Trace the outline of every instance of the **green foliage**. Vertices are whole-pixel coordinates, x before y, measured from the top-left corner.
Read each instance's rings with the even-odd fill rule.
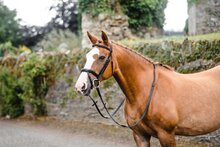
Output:
[[[33,54],[28,57],[27,61],[20,65],[21,76],[19,82],[21,86],[24,91],[21,95],[20,93],[21,98],[32,105],[34,114],[39,115],[45,115],[47,112],[46,106],[44,101],[44,97],[46,96],[49,86],[53,85],[55,82],[56,78],[64,73],[64,65],[69,62],[69,58],[66,55],[62,54],[45,55],[44,57],[39,57],[39,55]]]
[[[19,22],[20,21],[16,20],[16,11],[14,10],[9,10],[9,8],[8,7],[4,5],[2,1],[0,1],[0,33],[0,43],[2,43],[10,41],[14,44],[17,45],[20,43],[21,39],[21,34]]]
[[[189,8],[193,5],[197,3],[199,0],[187,0],[188,5],[188,9]]]
[[[14,46],[13,47],[11,42],[6,42],[1,44],[0,45],[0,57],[3,57],[4,55],[9,53],[12,54],[16,53],[16,49]]]
[[[185,22],[185,25],[183,30],[186,35],[188,35],[189,31],[188,24],[188,17]]]
[[[12,117],[16,117],[24,113],[24,103],[30,103],[33,109],[33,113],[37,115],[46,115],[47,110],[44,99],[50,86],[54,85],[58,76],[63,76],[67,70],[65,65],[71,66],[78,64],[79,69],[81,69],[85,62],[85,55],[89,50],[74,50],[74,55],[67,55],[60,53],[51,52],[38,55],[39,54],[34,54],[28,55],[22,63],[18,62],[19,58],[12,57],[8,59],[7,64],[3,63],[3,60],[0,60],[0,83],[0,112],[3,116],[8,115]],[[210,34],[210,36],[200,36],[194,39],[190,38],[184,40],[176,38],[173,42],[174,38],[170,39],[156,40],[127,40],[120,43],[130,47],[143,54],[161,63],[170,65],[176,69],[184,64],[198,59],[211,60],[216,64],[220,62],[220,45],[219,34]],[[69,88],[66,96],[63,100],[62,106],[63,104],[64,106],[67,100],[76,96],[76,93],[73,88]],[[102,84],[101,87],[111,89],[114,85],[114,81],[112,78]],[[186,73],[201,70],[199,69],[187,70],[180,70],[178,71]],[[70,85],[73,77],[67,77],[66,82]],[[106,90],[106,97],[109,98],[108,94],[113,92],[110,90]],[[91,95],[98,96],[95,92]],[[210,40],[200,39],[205,38]]]
[[[18,63],[19,58],[13,58],[13,64],[11,58],[5,58],[4,62],[0,62],[2,65],[0,69],[0,111],[2,115],[9,115],[12,117],[16,117],[23,114],[23,103],[28,103],[32,106],[32,110],[33,114],[38,115],[47,115],[47,110],[46,105],[44,99],[48,91],[49,87],[53,85],[58,77],[64,74],[65,70],[65,64],[75,64],[76,60],[75,57],[59,53],[44,54],[42,55],[32,54],[26,57],[25,61]],[[74,95],[73,91],[72,93],[68,95]]]
[[[220,41],[219,39],[209,40],[201,40],[195,41],[186,39],[182,42],[172,41],[161,41],[147,42],[143,40],[128,42],[130,41],[123,41],[123,44],[128,44],[126,45],[145,55],[150,58],[154,59],[156,61],[161,63],[170,65],[176,69],[181,66],[185,64],[199,59],[206,60],[212,60],[213,62],[212,66],[220,62]],[[184,73],[201,70],[202,66],[201,68],[195,69],[188,71],[187,71],[180,69],[179,72],[184,72]],[[206,68],[210,68],[210,65],[209,67]]]
[[[128,46],[132,47],[134,45],[141,43],[146,43],[144,44],[148,43],[151,44],[158,43],[160,44],[165,41],[171,42],[172,41],[176,43],[182,43],[186,38],[191,41],[196,42],[203,40],[211,41],[218,40],[219,40],[220,36],[220,33],[216,32],[216,33],[205,34],[192,36],[165,36],[158,38],[151,38],[147,39],[137,38],[132,40],[126,39],[120,41],[120,43],[125,44]]]
[[[29,59],[21,65],[21,76],[19,80],[19,83],[24,91],[20,96],[24,101],[31,104],[33,109],[34,114],[38,115],[42,115],[46,114],[46,106],[42,100],[46,94],[47,90],[47,85],[45,81],[46,71],[46,67],[43,63],[40,58],[35,55],[34,55],[30,57],[29,58]]]
[[[49,23],[48,22],[46,26],[26,26],[28,25],[22,26],[22,43],[28,47],[32,47],[36,46],[37,43],[41,42],[40,44],[44,47],[48,45],[48,43],[46,40],[49,35],[51,36],[51,32],[54,32],[55,28],[57,30],[61,30],[65,31],[67,30],[73,33],[80,34],[79,32],[80,24],[80,18],[78,14],[78,10],[77,1],[69,0],[54,0],[52,5],[48,11],[52,11],[55,14]],[[50,49],[46,48],[46,50],[53,50],[52,46]],[[72,41],[75,42],[75,36]],[[49,38],[49,41],[51,41],[52,38]],[[46,45],[45,45],[41,43],[45,43],[46,41]],[[52,39],[56,41],[56,38]],[[54,49],[58,48],[56,46]],[[58,34],[60,33],[56,33],[56,35]],[[58,36],[53,36],[56,37]],[[44,39],[43,41],[41,40]],[[57,42],[52,42],[55,43]]]
[[[141,27],[146,27],[155,26],[159,28],[163,28],[164,20],[165,20],[164,9],[166,8],[167,0],[121,0],[121,5],[123,6],[125,14],[128,15],[129,19],[129,27],[133,29],[137,30]]]
[[[50,24],[51,26],[52,24],[53,28],[65,30],[67,29],[72,31],[70,32],[74,32],[77,33],[78,29],[78,14],[77,5],[77,1],[69,0],[54,0],[55,5],[54,5],[49,8],[57,13],[56,14],[51,21]]]
[[[192,54],[191,54],[186,57],[188,62],[193,61],[196,59],[199,59],[212,60],[217,63],[218,62],[220,62],[220,40],[215,40],[211,42],[206,40],[202,40],[204,41],[199,41],[192,44],[194,46],[194,50],[192,52]]]
[[[8,115],[12,118],[19,116],[23,114],[24,110],[23,100],[19,97],[19,94],[22,93],[22,90],[17,80],[17,77],[11,73],[10,69],[2,66],[0,66],[0,105],[0,111],[2,116],[4,116]]]
[[[164,20],[165,20],[164,9],[166,8],[167,0],[119,0],[120,4],[123,8],[123,12],[129,17],[129,27],[135,30],[137,30],[142,27],[149,27],[154,26],[159,28],[163,28]],[[108,0],[79,0],[79,9],[82,14],[83,12],[92,14],[93,16],[97,16],[98,14],[103,12],[108,13],[114,11],[111,9],[112,3],[112,1]],[[112,6],[115,7],[117,6]]]
[[[109,0],[80,0],[78,1],[79,5],[79,9],[80,13],[89,13],[93,15],[93,16],[97,16],[99,13],[106,12],[111,12],[111,8],[110,5],[111,7]]]
[[[80,37],[76,36],[77,35],[68,30],[63,30],[55,29],[43,37],[42,41],[38,42],[36,46],[38,48],[42,48],[47,51],[53,51],[62,50],[62,48],[65,48],[67,50],[71,50],[75,48],[80,48]]]

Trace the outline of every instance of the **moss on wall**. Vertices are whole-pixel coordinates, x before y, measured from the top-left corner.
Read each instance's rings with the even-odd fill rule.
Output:
[[[212,62],[211,66],[205,66],[204,69],[206,69],[214,66],[220,62],[220,40],[199,40],[197,41],[185,39],[182,43],[173,41],[152,42],[150,43],[142,41],[140,42],[133,42],[133,44],[132,44],[128,42],[124,42],[128,46],[154,60],[163,64],[166,64],[173,67],[180,72],[188,73],[194,71],[198,71],[202,70],[203,67],[197,69],[189,70],[188,72],[186,68],[183,72],[179,67],[183,66],[188,63],[191,62],[201,59],[204,60],[212,60]]]

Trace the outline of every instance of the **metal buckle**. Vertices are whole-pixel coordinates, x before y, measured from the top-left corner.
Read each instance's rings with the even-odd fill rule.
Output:
[[[94,79],[93,82],[94,87],[97,87],[95,88],[99,87],[100,83],[100,81],[98,79]]]

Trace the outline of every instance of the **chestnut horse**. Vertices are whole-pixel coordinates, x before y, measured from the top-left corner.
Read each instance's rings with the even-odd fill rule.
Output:
[[[95,79],[97,77],[93,74],[99,74],[110,54],[108,48],[112,47],[110,62],[106,66],[100,79],[102,81],[108,79],[113,75],[126,97],[124,108],[125,117],[128,124],[131,125],[137,122],[144,112],[148,100],[152,82],[154,78],[154,65],[156,65],[155,76],[155,86],[147,113],[141,121],[134,127],[132,127],[134,139],[138,147],[143,147],[150,146],[150,138],[153,136],[159,139],[160,143],[163,147],[176,147],[175,135],[194,136],[208,133],[220,128],[220,66],[218,66],[209,70],[192,74],[181,74],[176,72],[167,66],[155,63],[132,50],[115,43],[110,42],[105,32],[102,31],[102,41],[88,32],[88,36],[94,47],[86,56],[87,60],[84,68],[94,71],[95,73],[82,72],[77,81],[75,86],[77,91],[78,91],[85,95],[89,94],[93,84],[89,78]]]

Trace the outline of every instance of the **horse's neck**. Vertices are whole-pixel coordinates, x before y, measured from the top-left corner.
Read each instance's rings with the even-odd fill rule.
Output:
[[[114,75],[115,78],[122,90],[126,96],[126,97],[130,103],[134,103],[138,102],[138,98],[141,99],[140,97],[146,97],[148,94],[151,87],[151,85],[153,78],[153,64],[142,57],[131,51],[127,49],[123,48],[119,46],[116,46],[115,51],[115,57],[117,61],[116,69]]]

